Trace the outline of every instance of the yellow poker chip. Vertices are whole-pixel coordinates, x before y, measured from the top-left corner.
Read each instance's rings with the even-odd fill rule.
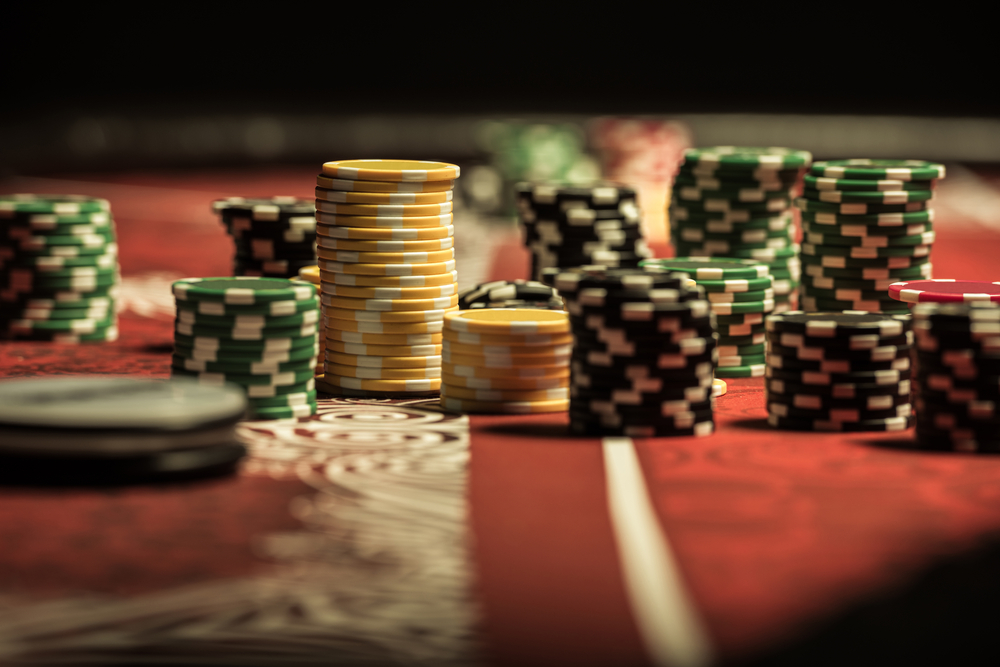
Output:
[[[457,296],[457,282],[446,285],[425,287],[356,287],[328,284],[321,286],[321,297],[344,297],[358,299],[433,299],[442,297]]]
[[[399,216],[336,215],[317,211],[316,216],[317,223],[332,226],[338,226],[354,228],[393,229],[422,228],[434,228],[453,225],[453,213],[435,215],[405,217]]]
[[[445,349],[442,354],[442,360],[457,365],[470,366],[484,368],[514,368],[537,367],[556,367],[569,366],[570,354],[558,355],[515,355],[500,356],[466,355],[452,353]]]
[[[470,333],[446,330],[442,333],[445,340],[468,345],[478,345],[526,347],[571,345],[573,341],[572,335],[568,333],[562,334],[540,334],[518,335]]]
[[[433,334],[370,334],[346,331],[335,329],[326,329],[326,341],[370,345],[426,345],[430,344],[441,345],[443,340],[441,333]]]
[[[367,379],[415,379],[440,378],[441,372],[440,367],[395,368],[384,367],[380,368],[374,367],[366,367],[351,365],[340,365],[328,360],[325,365],[326,373],[331,373],[343,377],[351,377]]]
[[[426,299],[369,299],[345,297],[324,296],[322,302],[324,306],[341,309],[362,310],[380,312],[431,310],[441,310],[458,306],[458,295],[453,295]]]
[[[355,192],[317,187],[314,192],[317,200],[348,204],[404,205],[423,204],[436,204],[454,201],[452,190],[437,192]]]
[[[453,331],[474,333],[527,335],[532,334],[564,334],[570,331],[568,315],[565,311],[554,311],[520,308],[497,308],[491,309],[467,310],[449,314],[445,319],[445,327]]]
[[[548,378],[569,378],[571,373],[567,363],[559,366],[508,368],[493,368],[459,365],[443,360],[441,367],[443,373],[460,377],[479,378]]]
[[[300,268],[299,271],[299,278],[307,281],[315,285],[320,284],[320,270],[318,265],[313,265]]]
[[[317,223],[316,227],[317,243],[320,247],[328,247],[323,243],[329,243],[328,239],[363,240],[417,240],[440,239],[454,236],[454,225],[448,225],[420,228],[386,228],[364,227],[349,227]]]
[[[443,321],[402,323],[398,322],[369,322],[334,319],[330,319],[323,322],[327,329],[328,335],[331,330],[337,330],[347,332],[389,334],[413,334],[440,333],[443,328]]]
[[[392,287],[409,288],[439,286],[457,283],[457,272],[453,270],[436,274],[409,276],[373,276],[337,273],[320,269],[321,281],[321,290],[327,285],[338,285],[362,287]]]
[[[380,345],[348,343],[332,340],[327,343],[326,349],[335,352],[352,355],[387,357],[396,356],[440,356],[442,349],[442,344],[406,345]]]
[[[712,397],[718,397],[727,394],[727,383],[722,379],[716,378],[713,379],[712,392]]]
[[[549,389],[527,390],[510,390],[476,389],[459,386],[449,385],[447,381],[442,378],[441,394],[448,397],[465,400],[488,401],[492,402],[499,401],[538,401],[565,400],[569,399],[569,387],[562,387]]]
[[[441,322],[446,314],[458,308],[456,307],[444,309],[409,311],[370,311],[334,308],[335,307],[323,307],[323,319],[351,320],[367,322],[400,323]]]
[[[564,356],[571,354],[573,347],[571,342],[565,345],[549,346],[516,346],[494,345],[480,345],[459,343],[446,339],[445,349],[454,354],[478,356],[511,357],[541,357]]]
[[[461,387],[473,389],[531,391],[536,391],[546,389],[569,388],[570,384],[569,374],[562,377],[520,378],[505,377],[487,378],[467,377],[452,375],[446,372],[442,372],[442,382],[454,387]]]
[[[437,378],[413,379],[399,379],[375,380],[344,377],[327,372],[323,378],[323,383],[343,389],[391,393],[415,393],[436,392],[440,390],[441,381]]]
[[[434,204],[356,204],[338,203],[317,199],[315,204],[317,211],[340,216],[345,215],[352,215],[379,217],[413,217],[436,216],[451,213],[453,209],[452,201]]]
[[[416,264],[445,262],[454,259],[454,249],[449,249],[433,251],[409,252],[363,252],[317,248],[317,255],[320,260],[347,263],[388,264]],[[318,264],[323,268],[323,261]]]
[[[326,239],[322,247],[329,250],[344,251],[369,252],[422,252],[446,250],[454,247],[454,236],[439,239],[403,241],[383,240],[363,240],[359,241],[335,239]]]
[[[317,186],[326,189],[347,192],[370,193],[412,193],[451,192],[454,187],[454,179],[448,180],[417,182],[404,182],[353,180],[331,177],[320,173],[317,177]]]
[[[332,351],[327,351],[325,357],[327,362],[340,365],[376,368],[425,368],[440,367],[441,355],[384,357],[350,354],[344,354]]]
[[[321,269],[336,273],[344,273],[360,275],[393,276],[426,275],[431,275],[450,272],[455,270],[455,260],[450,260],[446,262],[419,264],[382,264],[334,262],[322,260]]]
[[[455,165],[441,162],[416,160],[374,159],[353,159],[325,162],[322,167],[322,173],[337,179],[357,181],[400,182],[452,181],[460,176],[460,168]]]
[[[448,410],[461,412],[484,413],[513,414],[529,414],[559,412],[569,411],[569,400],[527,401],[512,401],[508,402],[500,401],[491,402],[487,401],[464,400],[456,398],[450,398],[442,394],[441,407]]]

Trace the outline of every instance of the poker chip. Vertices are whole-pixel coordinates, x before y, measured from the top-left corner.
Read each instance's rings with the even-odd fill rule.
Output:
[[[402,276],[380,276],[338,273],[327,271],[320,271],[321,275],[320,287],[322,292],[328,285],[339,285],[355,287],[388,287],[407,288],[441,286],[448,286],[457,290],[457,272],[452,270],[437,274]]]
[[[431,193],[452,192],[454,185],[454,179],[427,181],[389,181],[367,180],[355,180],[344,178],[332,178],[322,173],[317,176],[316,182],[318,187],[335,191],[365,193]]]
[[[454,375],[442,372],[442,383],[446,384],[453,388],[464,388],[482,390],[513,391],[533,391],[567,389],[571,386],[568,373],[561,377],[504,377],[484,378]]]
[[[322,247],[333,250],[340,251],[381,252],[410,252],[447,250],[454,247],[454,239],[450,237],[440,239],[414,240],[346,240],[331,238],[324,238]]]
[[[402,228],[354,227],[347,226],[350,220],[345,218],[340,225],[323,225],[317,224],[317,246],[336,248],[336,244],[328,239],[334,239],[366,241],[403,241],[436,240],[452,238],[454,233],[454,226],[450,224],[419,228],[412,227]]]
[[[935,280],[918,280],[892,283],[888,288],[888,295],[900,301],[915,303],[925,302],[948,303],[958,303],[978,301],[1000,302],[1000,282],[972,281],[965,281],[950,279],[939,279]]]
[[[758,168],[777,171],[807,167],[813,159],[809,152],[777,147],[751,147],[717,146],[708,148],[694,148],[686,150],[684,156],[684,164],[700,170],[740,169],[739,173]]]
[[[820,190],[847,191],[874,191],[929,190],[935,187],[934,179],[924,179],[908,181],[897,179],[858,179],[823,177],[810,174],[806,174],[803,178],[804,185],[807,189]]]
[[[281,196],[269,198],[253,198],[233,197],[214,201],[212,207],[234,242],[234,275],[289,278],[296,277],[300,265],[315,264],[314,248],[316,233],[315,207],[310,201],[290,197]]]
[[[318,211],[316,215],[317,225],[321,224],[328,228],[344,226],[379,229],[410,229],[433,228],[452,225],[453,219],[453,214],[449,213],[435,215],[415,216],[386,216],[335,214]]]
[[[324,367],[325,371],[324,377],[330,373],[343,377],[351,377],[361,379],[387,380],[440,378],[442,373],[440,361],[434,366],[400,368],[396,367],[378,367],[336,363],[336,359],[331,357],[328,351]],[[343,354],[340,358],[344,358]]]
[[[904,181],[941,179],[945,177],[945,169],[943,165],[919,160],[886,160],[864,159],[851,159],[816,162],[809,171],[814,175],[828,178],[873,180],[888,179]]]
[[[553,287],[537,281],[514,280],[516,281],[496,281],[479,284],[458,294],[458,305],[460,309],[482,308],[535,307],[556,310],[563,310],[562,299]]]
[[[356,192],[317,187],[315,192],[317,200],[349,204],[435,204],[453,201],[453,192],[450,190],[439,192]]]
[[[460,176],[459,166],[441,162],[415,160],[359,159],[361,160],[344,160],[325,162],[322,167],[323,174],[337,179],[355,181],[401,182],[417,182],[454,180]]]
[[[74,195],[44,195],[16,194],[0,196],[0,301],[5,304],[0,315],[0,338],[75,343],[106,342],[116,340],[118,335],[116,304],[120,279],[114,223],[106,200]]]
[[[376,263],[358,263],[327,261],[320,261],[319,265],[322,271],[337,274],[349,274],[385,277],[426,275],[435,275],[449,273],[455,270],[455,260],[449,260],[444,262],[424,263],[380,264]]]
[[[440,391],[441,382],[440,378],[398,379],[368,379],[339,376],[328,371],[323,377],[323,383],[345,389],[375,392],[379,394],[415,394],[436,393]]]
[[[316,202],[316,210],[325,213],[337,215],[351,215],[381,217],[404,217],[435,216],[451,213],[453,208],[452,201],[434,204],[376,204],[336,203],[317,197]]]

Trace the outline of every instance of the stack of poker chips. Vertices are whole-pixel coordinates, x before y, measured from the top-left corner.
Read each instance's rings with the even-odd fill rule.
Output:
[[[521,183],[516,186],[517,206],[525,237],[525,244],[532,253],[532,278],[540,281],[546,268],[567,268],[593,264],[626,268],[636,268],[640,260],[652,256],[643,238],[635,190],[612,182],[587,185],[544,184]]]
[[[713,373],[717,356],[714,317],[700,287],[689,288],[687,274],[635,269],[580,270],[565,271],[556,278],[556,286],[567,304],[573,335],[571,374],[570,430],[578,434],[646,437],[682,435],[704,436],[713,432]]]
[[[886,295],[888,285],[899,280],[930,278],[931,272],[930,253],[934,239],[933,212],[929,205],[937,179],[945,177],[943,165],[923,161],[854,159],[815,163],[805,178],[803,196],[795,201],[801,210],[803,230],[802,259],[805,269],[801,290],[803,310],[865,310],[875,312],[904,312],[906,307]]]
[[[684,272],[691,276],[703,290],[715,316],[718,336],[718,357],[716,377],[723,378],[759,377],[764,375],[766,358],[764,317],[774,310],[774,280],[767,265],[754,260],[716,258],[686,257],[673,259],[657,259],[644,261],[642,268]]]
[[[910,355],[913,339],[910,314],[888,314],[859,311],[829,312],[811,312],[793,311],[767,317],[768,351],[765,393],[769,424],[779,428],[810,431],[894,431],[908,429],[914,422],[911,400],[911,378]]]
[[[326,328],[324,324],[320,323],[318,330],[318,353],[316,367],[316,375],[320,377],[325,373],[325,352],[327,344],[326,332]],[[312,265],[300,269],[298,278],[314,285],[318,292],[320,289],[320,274],[318,265]]]
[[[802,169],[811,163],[812,157],[808,152],[776,147],[767,148],[720,146],[688,150],[674,182],[670,211],[671,235],[676,256],[745,258],[768,264],[774,281],[775,312],[797,309],[797,292],[801,273],[792,214],[791,201]]]
[[[219,215],[235,245],[233,275],[240,276],[295,278],[299,269],[316,263],[315,244],[315,223],[314,207],[311,201],[285,196],[279,196],[268,199],[250,199],[235,197],[213,201],[213,211]]]
[[[528,308],[468,310],[450,313],[445,317],[441,393],[441,407],[462,412],[528,414],[566,411],[569,406],[569,362],[572,346],[568,317],[565,312]]]
[[[171,365],[172,375],[193,376],[203,383],[219,385],[230,383],[243,387],[248,398],[251,416],[262,419],[295,418],[316,414],[316,398],[314,374],[317,355],[317,323],[319,316],[316,289],[308,282],[273,278],[238,277],[181,279],[172,285],[177,307],[174,352]]]
[[[930,303],[916,305],[913,310],[918,365],[915,407],[917,415],[916,435],[919,446],[926,449],[939,449],[975,452],[1000,452],[1000,328],[1000,310],[994,302]]]
[[[441,335],[445,313],[457,309],[457,274],[455,270],[452,192],[460,168],[446,163],[412,160],[346,160],[325,163],[317,180],[317,238],[324,324],[327,338],[325,374],[320,386],[333,393],[363,396],[410,395],[438,392],[441,382]]]
[[[537,308],[555,310],[564,310],[563,300],[554,288],[545,283],[536,281],[515,280],[513,281],[495,281],[479,284],[458,294],[458,305],[461,310],[485,308]]]
[[[0,197],[0,337],[73,343],[113,341],[118,337],[116,302],[120,277],[115,229],[107,200],[74,195],[49,195],[15,194]]]

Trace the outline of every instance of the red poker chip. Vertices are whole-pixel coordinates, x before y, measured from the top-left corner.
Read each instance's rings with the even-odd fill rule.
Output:
[[[888,288],[888,296],[900,301],[914,303],[926,302],[947,303],[956,303],[985,301],[1000,302],[1000,282],[973,281],[946,279],[927,279],[923,280],[902,281],[890,284]]]

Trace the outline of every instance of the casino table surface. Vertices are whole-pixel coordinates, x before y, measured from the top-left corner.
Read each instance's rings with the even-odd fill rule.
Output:
[[[869,664],[996,661],[994,598],[1000,590],[1000,457],[917,452],[912,433],[813,434],[769,429],[765,422],[762,379],[733,380],[716,405],[717,432],[706,438],[599,439],[568,436],[566,415],[468,416],[440,411],[432,399],[368,400],[321,397],[317,415],[299,421],[244,421],[238,431],[251,452],[235,476],[194,483],[105,489],[0,487],[0,664],[413,665]],[[125,173],[0,181],[1,192],[69,192],[109,198],[118,228],[123,284],[120,340],[103,346],[0,342],[0,375],[6,378],[93,373],[167,378],[172,347],[173,279],[230,273],[232,245],[209,203],[223,196],[311,195],[314,167],[265,171]],[[1000,233],[1000,181],[995,172],[951,167],[935,201],[937,238],[932,256],[935,277],[997,280]],[[514,225],[457,210],[455,239],[460,285],[527,277],[529,263]]]

